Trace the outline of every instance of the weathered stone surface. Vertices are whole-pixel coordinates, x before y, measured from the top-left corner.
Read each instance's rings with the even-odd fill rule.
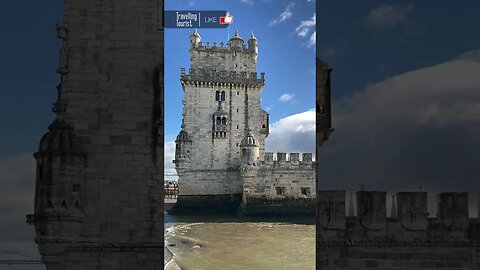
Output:
[[[155,0],[121,0],[111,1],[89,0],[64,0],[65,12],[63,25],[58,27],[58,37],[62,39],[63,45],[59,58],[58,72],[61,76],[61,83],[58,88],[59,93],[55,108],[58,118],[73,128],[67,131],[62,125],[53,132],[59,140],[52,140],[45,149],[41,147],[37,153],[37,191],[35,201],[35,213],[28,219],[36,227],[36,242],[48,269],[163,269],[163,216],[162,212],[163,172],[162,124],[163,78],[163,29],[159,29],[159,2]]]
[[[317,200],[318,204],[317,213],[318,225],[324,228],[331,229],[345,229],[345,191],[319,191]]]
[[[441,220],[442,224],[449,230],[455,231],[456,230],[464,230],[468,227],[469,223],[468,216],[468,193],[440,193],[438,196],[438,215]]]
[[[318,218],[317,229],[317,266],[321,265],[323,269],[352,269],[356,270],[373,269],[454,269],[463,270],[478,269],[478,263],[480,256],[479,219],[461,215],[463,227],[457,227],[453,230],[445,225],[445,215],[438,213],[437,217],[429,217],[426,211],[427,192],[403,192],[397,193],[398,205],[398,218],[385,218],[383,210],[386,205],[384,198],[386,192],[379,192],[359,191],[357,195],[357,203],[362,203],[357,216],[349,216],[338,226],[325,226],[325,220],[334,220],[333,218],[327,219]],[[334,209],[332,205],[337,202],[340,207],[345,200],[343,191],[319,191],[319,205],[317,215],[330,217],[334,211],[325,209]],[[445,205],[443,211],[447,213],[453,212],[464,213],[466,193],[440,193],[438,202]],[[380,220],[386,220],[381,226],[364,226],[365,221],[378,220],[375,216],[378,212]]]
[[[357,213],[360,220],[360,224],[364,227],[370,230],[379,230],[384,228],[386,224],[386,192],[366,191],[358,191],[357,194]]]
[[[401,225],[410,230],[425,230],[428,225],[427,198],[427,192],[401,192],[397,193],[397,197],[398,217],[400,221]]]

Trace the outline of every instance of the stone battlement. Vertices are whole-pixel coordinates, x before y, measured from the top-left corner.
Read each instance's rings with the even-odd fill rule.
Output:
[[[276,155],[272,152],[265,152],[264,156],[264,160],[260,163],[263,164],[300,164],[300,163],[307,164],[311,164],[313,163],[312,158],[312,153],[302,153],[302,159],[299,158],[301,154],[297,153],[289,153],[287,157],[287,153],[280,152],[276,153]]]
[[[210,69],[189,69],[189,74],[186,75],[185,68],[181,68],[181,80],[182,84],[204,82],[211,83],[215,84],[211,86],[216,86],[216,84],[221,83],[245,84],[250,85],[261,87],[264,85],[265,77],[265,73],[261,73],[259,78],[257,72],[237,71],[218,70]]]
[[[209,42],[203,43],[205,42],[200,41],[197,45],[191,48],[193,50],[201,52],[218,53],[222,53],[241,52],[254,54],[255,53],[255,47],[248,47],[244,44],[240,47],[224,46],[223,42],[218,43],[216,42],[211,43]],[[216,45],[219,44],[220,46]]]
[[[468,201],[468,192],[454,192],[439,193],[437,197],[438,212],[435,217],[429,214],[427,206],[427,192],[398,192],[394,198],[391,207],[391,217],[387,216],[386,192],[378,191],[357,191],[355,203],[351,198],[348,206],[349,214],[347,214],[346,207],[345,190],[333,190],[331,191],[318,191],[317,212],[317,220],[319,228],[319,240],[325,245],[352,245],[356,244],[365,245],[371,244],[394,245],[435,245],[443,243],[450,245],[454,243],[465,244],[480,243],[480,219],[469,216]],[[353,211],[353,204],[356,204],[357,212]]]

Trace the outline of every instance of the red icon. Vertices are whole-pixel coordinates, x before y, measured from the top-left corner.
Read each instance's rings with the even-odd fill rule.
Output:
[[[220,17],[220,24],[232,24],[234,19],[234,17],[230,15],[231,14],[227,11],[225,16],[224,17]]]

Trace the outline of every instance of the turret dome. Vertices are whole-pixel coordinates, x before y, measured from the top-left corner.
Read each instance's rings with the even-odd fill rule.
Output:
[[[238,30],[236,30],[235,33],[234,37],[233,37],[229,40],[228,45],[233,48],[242,48],[244,45],[244,41],[239,35]]]
[[[56,118],[52,124],[50,124],[48,128],[49,130],[42,138],[39,144],[38,152],[41,153],[47,152],[50,153],[68,153],[77,152],[75,141],[75,137],[73,131],[73,127],[67,123],[61,118]]]
[[[191,48],[195,47],[199,46],[198,45],[201,41],[201,37],[197,31],[196,28],[193,33],[190,36],[190,46]]]
[[[182,129],[179,134],[178,134],[176,138],[176,142],[191,142],[191,141],[190,137],[186,131]]]
[[[257,139],[256,139],[251,131],[252,130],[249,130],[245,137],[242,139],[241,144],[240,146],[242,147],[255,146],[259,147],[259,143]]]

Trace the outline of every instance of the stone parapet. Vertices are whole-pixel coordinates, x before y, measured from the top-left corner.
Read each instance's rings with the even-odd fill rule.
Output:
[[[479,269],[480,249],[480,219],[468,216],[468,194],[463,192],[457,193],[439,193],[438,198],[438,212],[436,216],[431,216],[428,212],[426,192],[398,192],[391,208],[393,213],[387,216],[386,197],[386,192],[378,191],[357,191],[356,207],[357,211],[352,215],[346,215],[345,190],[330,190],[328,191],[318,191],[317,210],[317,269],[359,270],[372,269],[449,269],[464,270]],[[354,202],[349,202],[350,207],[354,206]]]
[[[313,167],[315,163],[312,159],[312,153],[302,153],[302,160],[299,153],[288,153],[290,154],[280,152],[275,154],[271,152],[265,152],[263,160],[259,162],[261,168],[265,169],[270,167],[271,168],[283,168],[288,169],[288,168],[292,169],[309,167]]]
[[[400,192],[396,194],[396,212],[391,215],[392,217],[387,216],[386,192],[376,191],[357,191],[356,196],[356,214],[352,216],[347,216],[345,197],[345,191],[339,190],[319,191],[317,205],[317,221],[320,233],[319,238],[324,244],[347,243],[362,243],[380,243],[394,245],[416,242],[415,243],[425,245],[443,243],[480,243],[480,219],[468,216],[468,194],[464,192],[453,193],[453,192],[440,193],[437,198],[438,202],[438,214],[434,217],[429,215],[427,207],[427,192]]]
[[[265,80],[265,73],[261,73],[259,78],[257,72],[237,71],[218,70],[210,69],[189,69],[189,74],[186,74],[184,67],[181,70],[181,81],[182,85],[190,84],[201,85],[210,85],[214,87],[219,85],[236,84],[248,85],[252,87],[263,87]]]
[[[234,46],[235,47],[227,46],[223,46],[226,45],[222,42],[218,43],[216,42],[210,43],[212,42],[204,42],[200,41],[197,45],[191,48],[191,50],[200,52],[217,53],[224,53],[241,52],[249,54],[256,54],[255,47],[250,48],[245,45],[244,43],[242,47]]]

